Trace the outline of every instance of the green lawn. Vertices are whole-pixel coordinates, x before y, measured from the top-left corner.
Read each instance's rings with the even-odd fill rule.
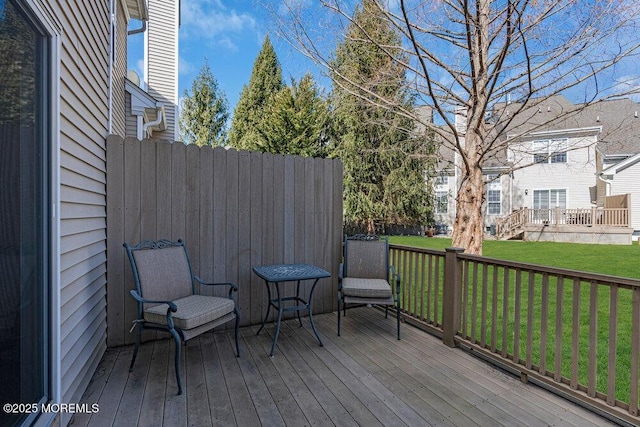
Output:
[[[597,245],[539,242],[503,241],[484,241],[483,255],[488,257],[624,277],[640,279],[640,246],[636,244],[627,246],[613,245]],[[618,296],[616,390],[616,398],[629,402],[629,389],[631,321],[632,299],[631,291],[621,289]],[[541,355],[540,348],[540,333],[544,316],[549,339],[546,346],[546,363],[548,369],[553,370],[555,337],[557,281],[548,280],[549,311],[545,317],[541,312],[541,278],[536,277],[533,302],[534,313],[533,360],[537,364]],[[597,390],[603,393],[607,392],[606,376],[608,360],[609,320],[610,296],[608,287],[602,286],[598,289],[597,348]],[[496,295],[490,288],[488,295],[487,331],[491,329],[492,302],[496,300],[496,316],[497,342],[499,348],[503,333],[507,334],[508,353],[513,354],[514,336],[514,276],[509,279],[510,284],[508,326],[506,331],[502,330],[503,283],[497,284]],[[586,385],[588,374],[587,364],[589,347],[589,303],[590,299],[588,283],[583,283],[580,289],[579,368],[579,382]],[[573,328],[571,319],[573,287],[571,281],[565,281],[563,289],[562,316],[562,374],[568,378],[571,372],[570,347]],[[393,236],[389,242],[396,244],[440,250],[451,246],[451,240],[446,238],[436,238]],[[517,334],[520,338],[520,358],[525,352],[526,331],[522,325]],[[523,287],[521,321],[525,321],[528,299]],[[418,298],[417,289],[403,289],[412,293],[412,298]],[[489,281],[491,282],[493,267],[489,266]],[[477,334],[482,323],[477,316]],[[471,319],[471,306],[467,306],[467,314]],[[405,281],[405,285],[415,280],[410,277]],[[470,335],[470,326],[466,333]],[[502,269],[499,276],[502,280]]]
[[[606,245],[539,242],[505,241],[492,241],[484,241],[483,248],[483,255],[488,257],[536,264],[583,271],[640,279],[640,246],[636,242],[632,245]],[[415,236],[390,236],[390,243],[441,250],[451,246],[451,238],[430,238]]]

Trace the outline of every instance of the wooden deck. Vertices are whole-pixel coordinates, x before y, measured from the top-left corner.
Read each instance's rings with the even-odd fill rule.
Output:
[[[175,426],[234,425],[243,426],[310,425],[417,426],[438,425],[471,426],[599,426],[612,425],[608,421],[533,385],[527,385],[458,349],[447,348],[438,339],[403,323],[401,341],[395,340],[394,321],[373,308],[362,308],[349,310],[344,320],[342,337],[336,337],[337,313],[314,316],[325,346],[319,347],[306,318],[301,329],[295,321],[284,321],[274,359],[268,357],[274,326],[268,326],[259,336],[255,335],[257,328],[242,328],[241,358],[234,357],[232,333],[209,333],[191,341],[184,347],[182,372],[185,393],[177,397],[170,340],[165,340],[142,344],[133,374],[127,372],[133,348],[129,346],[109,349],[103,358],[83,398],[81,403],[99,403],[99,412],[95,414],[76,414],[71,424],[75,426]]]

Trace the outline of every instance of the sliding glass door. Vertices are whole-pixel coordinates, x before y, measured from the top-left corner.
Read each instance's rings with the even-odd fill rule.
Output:
[[[49,125],[48,121],[49,65],[48,39],[23,2],[18,0],[0,0],[0,125],[0,401],[4,403],[28,403],[41,402],[49,399],[49,363],[48,288],[50,280],[49,271],[49,182]],[[0,414],[0,425],[19,425],[38,414],[7,414],[3,410]]]

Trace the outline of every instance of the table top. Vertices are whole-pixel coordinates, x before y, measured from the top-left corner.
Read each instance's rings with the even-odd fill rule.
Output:
[[[268,265],[253,267],[253,271],[260,277],[269,282],[280,282],[293,281],[324,278],[331,276],[330,273],[323,269],[309,264],[277,264],[275,265]]]

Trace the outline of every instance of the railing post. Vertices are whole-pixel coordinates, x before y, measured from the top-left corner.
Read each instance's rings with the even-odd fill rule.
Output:
[[[463,248],[446,248],[444,278],[442,318],[443,324],[443,343],[450,347],[455,347],[455,343],[454,338],[460,327],[462,284],[462,263],[458,259],[457,254],[464,252]]]
[[[597,209],[592,207],[591,210],[591,215],[590,222],[592,227],[595,226],[596,226],[596,219]],[[607,220],[605,215],[605,218],[603,218],[603,225],[606,225]]]

